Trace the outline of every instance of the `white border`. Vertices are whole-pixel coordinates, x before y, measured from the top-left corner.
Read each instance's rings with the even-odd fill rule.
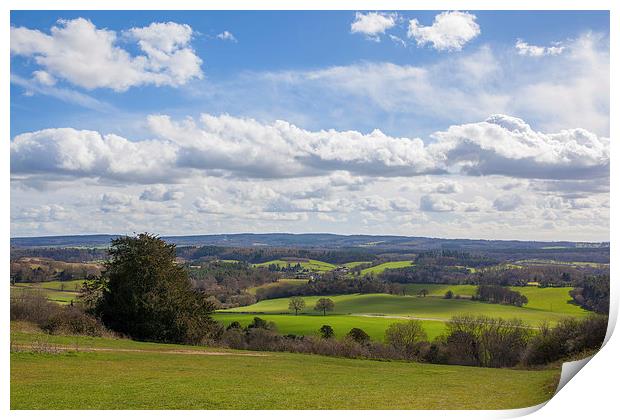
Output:
[[[90,0],[84,3],[73,0],[3,0],[0,4],[2,26],[0,34],[1,52],[0,78],[3,82],[0,109],[3,150],[0,156],[1,171],[4,178],[1,198],[10,197],[10,160],[9,145],[10,73],[9,34],[11,9],[20,10],[196,10],[200,9],[227,10],[241,9],[260,10],[440,10],[450,9],[471,10],[610,10],[611,68],[611,75],[619,68],[617,51],[618,39],[617,2],[610,0],[504,0],[500,1],[478,0],[395,1],[359,0],[354,1],[332,0],[327,1],[309,0],[284,1],[280,0],[232,0],[213,2],[190,0]],[[245,417],[263,420],[287,420],[294,416],[296,420],[343,417],[356,420],[360,416],[388,416],[394,419],[426,418],[435,419],[457,418],[476,419],[515,417],[533,412],[531,419],[556,418],[609,418],[617,409],[617,386],[620,370],[615,354],[619,354],[620,344],[617,335],[609,337],[604,347],[575,378],[571,380],[546,404],[529,409],[498,411],[366,411],[362,413],[354,411],[301,411],[293,413],[282,411],[186,411],[173,414],[186,418],[223,417],[227,420]],[[7,286],[0,288],[0,301],[2,305],[2,340],[0,351],[2,356],[0,408],[2,414],[9,412],[9,307],[9,290]],[[110,415],[137,418],[164,418],[171,415],[164,411],[117,411],[113,413],[104,411],[36,412],[21,411],[8,413],[15,418],[44,417],[54,419],[81,418],[85,415],[91,418],[107,419]],[[612,306],[610,313],[610,332],[615,323],[618,312],[618,272],[615,262],[618,256],[616,241],[618,237],[618,224],[612,218],[610,225],[611,252]],[[10,228],[9,207],[5,201],[1,207],[2,217],[0,238],[4,278],[9,279],[9,248]],[[612,158],[619,152],[614,140],[618,129],[617,119],[611,118],[612,155],[611,178],[611,215],[617,206],[618,172]],[[611,85],[611,116],[615,114],[618,95],[616,79],[612,76]]]

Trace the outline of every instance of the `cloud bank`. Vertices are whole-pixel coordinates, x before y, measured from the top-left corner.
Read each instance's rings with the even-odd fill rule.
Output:
[[[156,183],[185,176],[190,170],[213,176],[265,179],[274,178],[280,179],[324,175],[345,171],[357,176],[389,177],[431,174],[455,174],[471,176],[500,175],[523,178],[559,180],[607,177],[609,169],[609,139],[579,128],[550,133],[537,132],[521,119],[499,114],[477,123],[454,125],[445,130],[433,133],[426,143],[420,138],[391,137],[378,130],[365,134],[355,131],[322,130],[308,131],[282,120],[268,125],[252,119],[204,114],[197,121],[193,119],[175,120],[165,115],[151,115],[147,122],[153,139],[134,141],[116,135],[69,128],[55,128],[17,135],[11,143],[12,172],[16,174],[53,174],[115,179],[143,183]],[[438,187],[437,192],[446,193],[459,191],[456,186],[445,185]]]

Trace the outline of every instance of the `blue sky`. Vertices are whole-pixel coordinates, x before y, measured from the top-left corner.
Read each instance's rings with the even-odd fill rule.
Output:
[[[162,234],[255,231],[334,231],[340,233],[396,233],[457,237],[598,240],[608,239],[609,97],[609,16],[608,12],[380,11],[281,12],[149,11],[13,11],[11,17],[12,235],[143,231],[157,226]],[[122,161],[127,149],[136,155],[134,161]],[[149,167],[149,158],[158,158],[158,169]],[[92,45],[80,42],[92,36]],[[260,154],[274,147],[272,155]]]

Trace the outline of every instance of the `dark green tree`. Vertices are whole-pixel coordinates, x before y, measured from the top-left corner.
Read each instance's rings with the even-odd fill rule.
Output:
[[[329,325],[323,325],[319,330],[320,333],[322,338],[327,339],[334,337],[334,333],[335,335],[333,328]]]
[[[357,342],[362,344],[366,343],[370,341],[370,337],[366,332],[359,328],[353,328],[347,333],[347,337],[352,339]]]
[[[106,326],[115,331],[126,334],[135,339],[169,342],[199,343],[215,325],[210,315],[213,310],[213,304],[207,300],[207,296],[193,289],[184,268],[175,263],[175,246],[166,242],[154,235],[143,233],[133,237],[125,236],[112,240],[108,260],[101,278],[88,284],[83,290],[91,311],[98,315]]]

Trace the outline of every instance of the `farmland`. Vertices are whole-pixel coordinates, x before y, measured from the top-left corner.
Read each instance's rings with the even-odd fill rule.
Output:
[[[528,370],[494,369],[398,362],[386,362],[299,354],[240,351],[192,346],[154,344],[107,338],[88,339],[80,338],[79,351],[65,351],[53,354],[30,351],[11,352],[10,409],[213,409],[502,409],[526,407],[542,403],[552,396],[559,377],[559,369]],[[12,331],[11,340],[14,347],[40,345],[40,340],[47,340],[48,346],[56,345],[74,348],[74,337],[48,336],[34,332]],[[403,392],[405,388],[416,392]]]
[[[72,301],[77,301],[79,297],[79,291],[84,281],[85,280],[73,280],[69,281],[54,281],[35,283],[19,283],[14,286],[11,286],[11,296],[18,294],[23,290],[27,289],[32,290],[36,290],[42,293],[50,300],[62,304],[68,304]]]
[[[247,326],[255,316],[276,323],[277,331],[281,334],[290,334],[311,336],[317,335],[320,327],[327,324],[334,328],[335,336],[339,338],[343,337],[354,327],[363,329],[374,341],[384,341],[386,327],[396,322],[405,322],[401,319],[379,316],[330,315],[325,316],[319,315],[263,315],[219,312],[214,315],[215,320],[227,325],[234,321],[239,321],[243,327]],[[443,333],[445,329],[445,322],[439,321],[426,320],[422,322],[429,339],[433,339]]]
[[[257,267],[269,267],[270,265],[274,265],[281,269],[290,266],[294,266],[298,264],[304,269],[311,271],[324,272],[332,270],[337,267],[333,264],[316,260],[305,260],[302,259],[298,260],[273,260],[257,264],[254,265]]]
[[[322,325],[327,324],[333,327],[337,336],[343,336],[353,327],[361,328],[377,341],[383,340],[386,328],[391,324],[407,318],[421,319],[427,335],[432,339],[444,332],[445,322],[455,315],[483,315],[508,319],[519,318],[532,327],[537,327],[542,321],[548,321],[552,324],[566,317],[586,317],[590,312],[570,303],[569,288],[512,287],[529,298],[529,303],[523,307],[485,303],[466,299],[443,299],[445,292],[451,289],[456,295],[469,296],[475,292],[475,285],[429,285],[411,284],[406,289],[407,293],[416,294],[421,288],[426,288],[430,294],[426,297],[410,296],[399,296],[384,294],[361,294],[328,296],[335,302],[335,311],[323,317],[312,309],[320,296],[304,296],[305,307],[298,316],[290,314],[288,308],[289,298],[263,300],[253,305],[235,308],[217,313],[214,318],[227,325],[234,320],[246,325],[256,316],[275,323],[281,334],[315,335]]]
[[[376,275],[381,273],[387,269],[404,268],[414,264],[410,261],[394,261],[390,262],[383,263],[363,270],[361,272],[362,275],[371,274]]]

